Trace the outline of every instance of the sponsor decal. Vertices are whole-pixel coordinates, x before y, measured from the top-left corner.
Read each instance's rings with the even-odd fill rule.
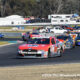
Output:
[[[43,47],[46,45],[41,45]]]
[[[28,47],[32,47],[32,45],[28,45]]]
[[[57,47],[55,45],[54,52],[55,54],[57,51]]]
[[[51,52],[54,52],[54,46],[51,46]]]
[[[34,44],[32,45],[28,45],[28,47],[38,47],[38,45]]]

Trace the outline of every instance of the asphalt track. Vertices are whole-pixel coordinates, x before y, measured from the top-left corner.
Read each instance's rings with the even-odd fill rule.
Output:
[[[18,47],[20,44],[21,43],[17,44],[7,46],[1,47],[0,48],[0,67],[11,66],[19,66],[28,65],[26,66],[31,65],[35,65],[46,64],[50,65],[48,64],[56,64],[59,63],[57,64],[62,63],[71,63],[80,62],[80,46],[75,47],[74,49],[66,50],[63,55],[62,57],[58,57],[45,59],[17,59],[16,56]]]

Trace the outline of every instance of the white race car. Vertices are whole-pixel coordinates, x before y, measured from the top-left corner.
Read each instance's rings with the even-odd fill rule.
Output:
[[[50,29],[50,32],[53,33],[66,33],[68,31],[65,29],[63,29],[59,27],[52,27],[54,28]]]

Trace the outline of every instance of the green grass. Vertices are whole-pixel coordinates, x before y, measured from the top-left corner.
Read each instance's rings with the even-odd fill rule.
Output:
[[[27,29],[31,29],[35,28],[36,29],[40,27],[36,26],[26,26],[23,28]]]
[[[24,26],[25,29],[33,29],[33,28],[37,29],[39,27],[35,26]],[[14,27],[9,27],[5,26],[7,27],[0,27],[0,29],[12,29]]]
[[[13,33],[23,33],[28,31],[6,31],[4,32]]]
[[[2,29],[4,30],[0,32],[7,32],[13,33],[11,32],[16,33],[20,33],[21,31],[21,33],[29,31],[32,31],[34,29],[40,28],[37,26],[24,26],[24,29],[22,30],[16,30],[18,31],[12,30],[13,27],[0,27],[0,29]],[[8,29],[10,30],[11,29],[11,31],[8,31]],[[6,30],[7,30],[7,31],[6,31]]]
[[[31,30],[27,30],[25,31],[0,31],[0,32],[4,32],[7,33],[5,32],[12,33],[23,33]]]
[[[23,38],[21,37],[16,37],[14,36],[15,37],[10,36],[12,37],[6,36],[4,37],[7,38]]]
[[[12,27],[0,27],[0,29],[12,29]]]
[[[0,45],[4,45],[9,43],[5,41],[0,41]]]

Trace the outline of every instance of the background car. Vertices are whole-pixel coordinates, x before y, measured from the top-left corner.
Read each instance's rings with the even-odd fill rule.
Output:
[[[23,33],[22,36],[23,41],[27,41],[30,37],[30,32],[25,32],[27,33]]]
[[[80,26],[77,26],[73,28],[75,29],[74,32],[80,32]]]
[[[51,29],[50,30],[51,33],[62,33],[60,34],[65,33],[68,31],[65,29],[63,29],[57,26],[58,27],[54,27]]]
[[[79,45],[80,47],[80,36],[77,36],[76,41],[76,45]]]
[[[75,40],[78,35],[77,33],[72,32],[69,34],[73,40],[73,41],[75,44]]]
[[[57,36],[57,39],[62,42],[64,42],[65,48],[66,49],[74,48],[75,47],[75,43],[74,43],[72,38],[69,36],[64,35],[61,35]]]
[[[53,28],[50,26],[46,26],[45,28],[45,26],[41,29],[39,29],[39,32],[42,33],[50,32],[50,28],[51,29]]]
[[[65,26],[60,26],[64,29],[66,29],[71,31],[76,30],[68,25],[63,25]]]
[[[0,38],[4,38],[4,36],[1,32],[0,34]]]
[[[43,36],[39,33],[37,32],[33,32],[31,33],[30,34],[30,38],[41,38]]]

